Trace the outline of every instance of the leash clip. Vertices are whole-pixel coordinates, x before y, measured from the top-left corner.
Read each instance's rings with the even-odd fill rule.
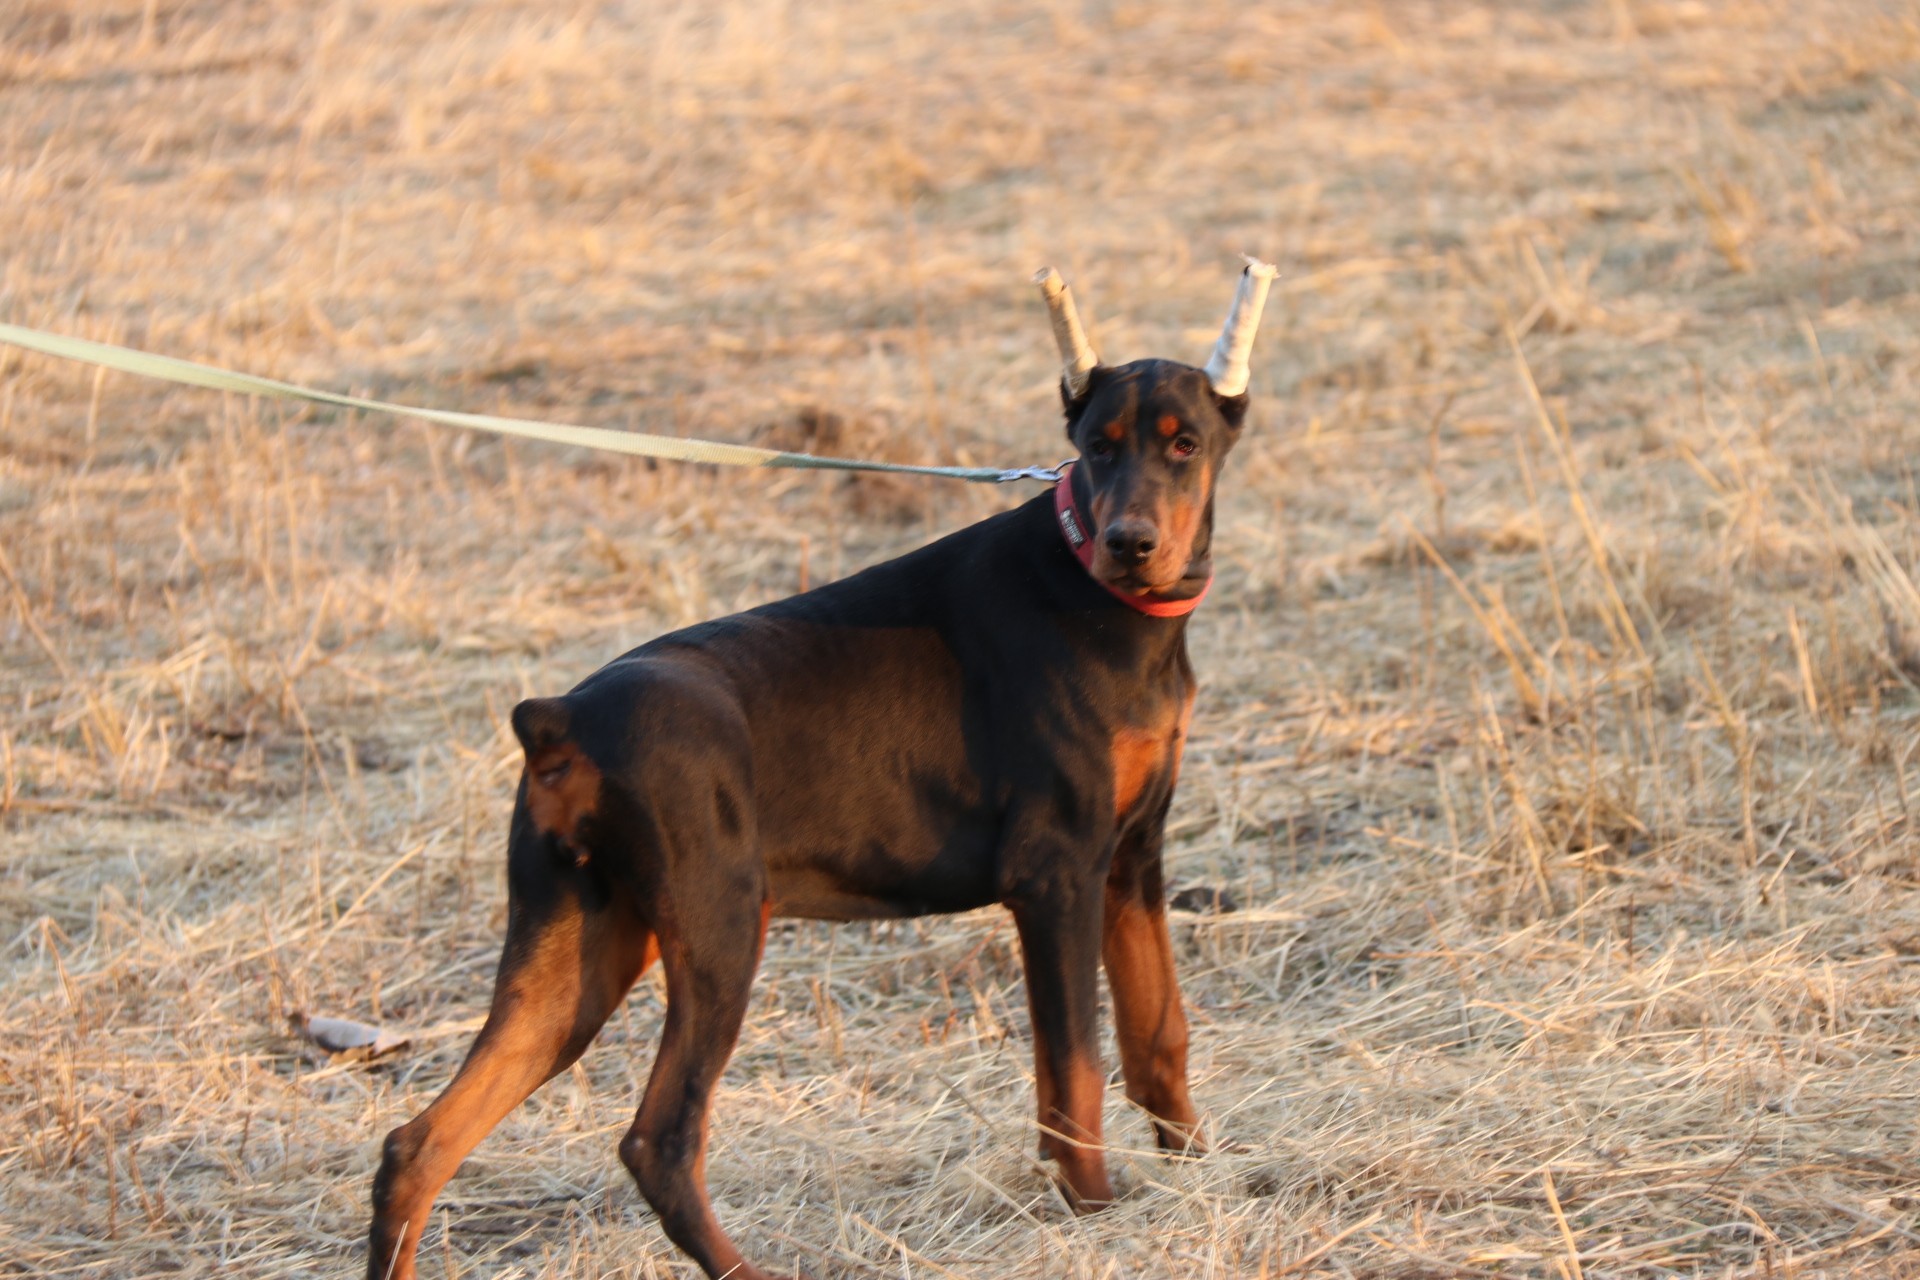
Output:
[[[995,478],[995,483],[1007,483],[1022,480],[1034,480],[1046,483],[1057,483],[1074,459],[1068,459],[1050,468],[1034,466],[1001,470]]]

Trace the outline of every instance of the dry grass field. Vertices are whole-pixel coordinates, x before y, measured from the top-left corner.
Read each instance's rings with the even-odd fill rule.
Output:
[[[1254,364],[1255,423],[1222,487],[1222,579],[1192,628],[1203,688],[1173,829],[1172,876],[1235,900],[1175,914],[1200,1101],[1229,1147],[1203,1162],[1163,1163],[1115,1087],[1108,1119],[1123,1202],[1096,1219],[1070,1217],[1033,1155],[1030,1043],[1013,933],[1001,913],[877,926],[776,925],[750,1020],[717,1104],[710,1175],[721,1218],[759,1260],[836,1278],[1920,1276],[1920,298],[1920,9],[1912,0],[899,4],[846,0],[6,0],[0,7],[0,319],[402,400],[911,461],[1053,463],[1062,453],[1051,339],[1028,273],[1052,261],[1072,280],[1103,355],[1204,357],[1245,249],[1282,265]],[[504,713],[659,631],[835,577],[1030,495],[950,483],[662,466],[162,386],[0,349],[0,1275],[355,1275],[378,1139],[444,1084],[484,1011],[503,920],[503,835],[519,760]],[[430,1276],[688,1277],[614,1155],[648,1070],[662,1002],[650,977],[584,1060],[500,1128],[448,1187],[422,1252]],[[292,1010],[383,1020],[413,1044],[379,1064],[324,1060],[288,1034]]]

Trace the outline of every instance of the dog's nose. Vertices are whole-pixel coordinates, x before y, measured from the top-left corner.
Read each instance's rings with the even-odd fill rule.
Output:
[[[1109,524],[1104,535],[1104,543],[1109,553],[1115,560],[1128,565],[1136,565],[1146,562],[1157,546],[1157,531],[1149,521],[1135,519],[1122,519]]]

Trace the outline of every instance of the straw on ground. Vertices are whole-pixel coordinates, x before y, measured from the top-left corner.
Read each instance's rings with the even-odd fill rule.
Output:
[[[1178,915],[1200,1098],[1229,1148],[1202,1162],[1165,1164],[1114,1092],[1122,1203],[1097,1219],[1070,1218],[1032,1157],[1030,1062],[1013,935],[998,915],[848,928],[782,925],[717,1111],[711,1182],[727,1225],[756,1256],[836,1277],[1920,1275],[1920,941],[1913,774],[1920,695],[1920,496],[1911,468],[1920,416],[1920,12],[1909,3],[1465,5],[544,3],[25,2],[0,10],[0,314],[11,320],[386,398],[913,462],[1050,462],[1060,451],[1052,351],[1027,273],[1057,261],[1105,358],[1206,357],[1224,275],[1250,250],[1282,265],[1251,376],[1258,420],[1222,488],[1220,583],[1194,626],[1203,691],[1174,827],[1173,872],[1242,906]],[[501,926],[500,854],[517,761],[503,715],[662,629],[761,601],[900,551],[1010,499],[931,482],[681,470],[169,389],[7,352],[0,373],[0,1274],[333,1276],[356,1269],[378,1136],[442,1084],[482,1014]],[[683,1275],[613,1153],[644,1080],[662,1006],[649,984],[583,1062],[502,1127],[451,1186],[422,1256],[449,1275]],[[413,1047],[376,1065],[315,1062],[287,1029],[292,1009],[402,1026]]]

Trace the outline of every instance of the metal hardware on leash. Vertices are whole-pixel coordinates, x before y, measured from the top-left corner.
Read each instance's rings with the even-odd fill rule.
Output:
[[[1040,467],[1036,466],[1004,470],[998,473],[995,482],[1004,483],[1027,479],[1056,484],[1062,477],[1066,468],[1074,459],[1068,459],[1051,467]]]
[[[996,484],[1028,479],[1057,482],[1058,468],[999,468],[921,465],[828,457],[742,445],[546,421],[416,407],[324,391],[105,343],[0,323],[0,343],[122,372],[188,386],[308,402],[415,419],[472,430],[650,458],[728,466],[829,470],[920,475]]]

